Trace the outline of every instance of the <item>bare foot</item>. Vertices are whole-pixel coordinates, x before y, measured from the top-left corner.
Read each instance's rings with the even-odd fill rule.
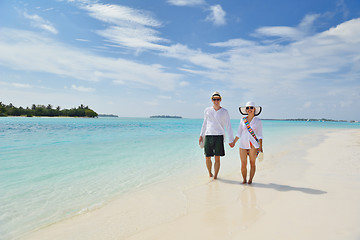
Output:
[[[209,177],[213,177],[213,174],[211,173],[209,173]]]
[[[250,180],[249,179],[248,184],[252,184],[252,180]]]
[[[248,182],[245,180],[243,180],[242,184],[246,184]]]
[[[217,179],[217,176],[214,176],[214,179]]]

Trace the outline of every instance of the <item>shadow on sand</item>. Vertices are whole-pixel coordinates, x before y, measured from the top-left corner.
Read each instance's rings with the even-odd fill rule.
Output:
[[[321,194],[325,194],[328,192],[316,189],[299,187],[295,187],[287,185],[284,185],[272,183],[265,184],[263,183],[252,183],[251,185],[247,185],[246,183],[246,186],[257,188],[263,188],[272,189],[283,192],[291,191],[295,191],[304,192],[302,193],[317,195]],[[217,179],[218,181],[223,182],[229,184],[233,184],[240,185],[242,184],[238,181],[223,179]]]

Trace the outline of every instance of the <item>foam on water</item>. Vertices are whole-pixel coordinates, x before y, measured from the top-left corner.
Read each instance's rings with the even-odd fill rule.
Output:
[[[16,238],[27,232],[39,227],[79,214],[100,206],[117,196],[166,179],[197,171],[204,168],[203,155],[197,144],[202,119],[149,119],[115,118],[84,119],[80,118],[0,118],[0,235],[4,239]],[[322,128],[333,128],[344,127],[359,128],[360,124],[340,123],[320,123],[273,121],[264,121],[264,146],[269,149],[278,147],[287,139],[316,131]],[[240,120],[233,120],[232,125],[235,133]],[[237,151],[229,152],[235,156]],[[227,147],[226,152],[232,151]]]

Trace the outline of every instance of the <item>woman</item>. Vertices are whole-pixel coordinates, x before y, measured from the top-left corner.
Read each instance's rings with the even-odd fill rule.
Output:
[[[240,149],[241,169],[242,174],[243,178],[243,184],[251,184],[256,171],[256,167],[255,162],[258,152],[263,152],[262,145],[262,123],[260,119],[255,116],[259,115],[262,109],[260,106],[255,106],[255,102],[247,102],[245,107],[239,107],[240,113],[247,116],[241,119],[237,134],[234,140],[229,146],[234,147],[237,141],[240,139],[239,145]],[[249,156],[250,162],[250,174],[249,181],[247,181],[247,156]]]

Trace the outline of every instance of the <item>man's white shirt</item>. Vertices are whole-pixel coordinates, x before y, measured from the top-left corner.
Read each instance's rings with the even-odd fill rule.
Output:
[[[216,111],[213,107],[209,107],[205,109],[204,114],[204,120],[201,131],[200,136],[211,135],[224,135],[225,137],[225,129],[226,129],[229,142],[233,142],[234,138],[233,137],[233,131],[231,126],[230,117],[228,111],[224,108],[223,107]]]

